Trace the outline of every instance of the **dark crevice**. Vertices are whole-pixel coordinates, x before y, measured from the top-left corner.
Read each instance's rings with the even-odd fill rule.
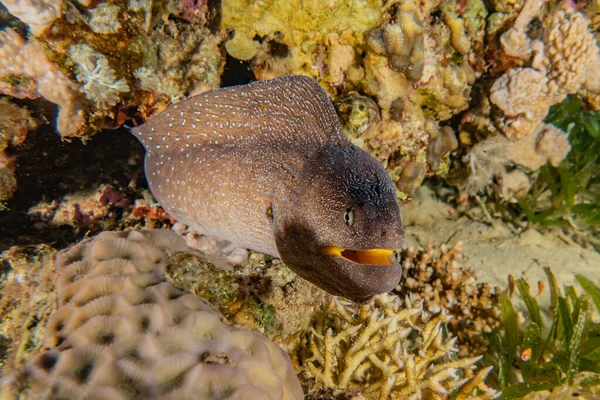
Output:
[[[28,210],[40,202],[60,201],[67,194],[94,187],[102,183],[109,184],[130,197],[136,197],[130,186],[135,186],[138,191],[147,187],[143,171],[143,147],[125,128],[112,131],[103,131],[86,140],[85,145],[79,138],[64,142],[50,125],[45,125],[29,134],[24,144],[16,148],[8,148],[6,154],[16,159],[17,190],[14,195],[5,205],[7,209],[0,211],[0,253],[12,245],[23,244],[52,243],[57,247],[63,247],[83,237],[87,233],[85,229],[78,231],[70,226],[54,226],[50,225],[40,228],[28,214]]]
[[[252,82],[256,80],[255,76],[252,70],[250,61],[242,61],[227,55],[224,69],[221,78],[221,86],[224,87],[245,84]]]

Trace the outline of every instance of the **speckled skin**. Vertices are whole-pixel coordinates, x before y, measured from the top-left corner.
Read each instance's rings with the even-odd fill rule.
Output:
[[[146,148],[146,175],[152,192],[170,215],[201,233],[222,238],[244,247],[277,256],[298,274],[333,294],[343,295],[356,301],[364,301],[378,293],[391,290],[399,281],[401,274],[400,265],[367,265],[324,254],[324,249],[330,246],[356,250],[377,248],[396,249],[401,247],[403,236],[402,220],[393,185],[384,168],[371,156],[349,142],[342,132],[334,109],[326,94],[316,81],[302,76],[285,76],[277,79],[210,91],[172,106],[133,132]],[[356,222],[350,227],[344,222],[344,212],[353,210]]]

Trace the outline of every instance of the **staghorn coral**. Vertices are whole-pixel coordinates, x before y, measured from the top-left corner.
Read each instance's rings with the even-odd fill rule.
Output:
[[[35,357],[3,382],[2,397],[33,396],[37,398],[81,398],[90,396],[104,398],[204,398],[225,396],[245,398],[249,395],[272,399],[301,399],[302,391],[289,360],[283,351],[257,333],[232,327],[222,322],[218,314],[196,296],[185,294],[165,281],[164,270],[169,260],[166,252],[190,251],[178,236],[171,231],[147,231],[138,232],[104,233],[92,240],[87,240],[58,254],[56,261],[59,308],[50,319],[46,340],[50,349]]]
[[[564,100],[567,94],[573,94],[585,88],[592,93],[600,93],[600,79],[596,71],[600,55],[600,51],[593,33],[589,30],[589,21],[568,2],[563,2],[560,7],[547,18],[547,25],[540,39],[532,39],[526,35],[526,28],[532,20],[539,17],[540,10],[544,4],[544,0],[527,0],[512,28],[502,35],[501,42],[507,54],[527,60],[531,59],[529,67],[511,69],[494,82],[490,92],[490,99],[502,112],[497,121],[502,133],[511,140],[531,134],[547,114],[549,107]]]
[[[302,365],[302,374],[317,381],[315,390],[321,387],[359,393],[366,398],[393,399],[416,398],[441,399],[451,394],[458,399],[489,399],[497,397],[498,393],[487,386],[484,381],[490,371],[490,367],[475,371],[475,364],[481,357],[455,359],[451,356],[458,350],[454,347],[455,339],[445,338],[444,325],[449,319],[443,314],[423,325],[420,321],[421,306],[402,307],[399,297],[390,295],[380,295],[369,305],[355,305],[335,298],[316,315],[313,328],[307,338],[307,345],[299,350],[297,362]]]
[[[424,312],[429,314],[425,318],[430,318],[440,313],[444,313],[453,318],[448,323],[448,329],[457,337],[461,355],[474,354],[480,354],[487,351],[490,342],[481,333],[489,333],[500,324],[500,313],[496,306],[499,289],[487,283],[478,283],[476,276],[471,268],[464,270],[459,263],[462,259],[462,243],[458,242],[451,249],[444,245],[439,246],[441,254],[437,255],[432,245],[428,245],[426,250],[421,251],[411,248],[402,251],[401,255],[403,271],[403,279],[395,291],[401,299],[412,299],[399,302],[406,305],[416,301],[423,301]]]
[[[35,82],[32,93],[30,92],[28,97],[34,97],[41,96],[59,106],[59,110],[56,121],[58,131],[64,136],[72,136],[77,134],[84,122],[83,107],[78,90],[79,86],[71,81],[54,65],[48,60],[40,46],[34,42],[27,42],[15,31],[10,28],[0,32],[0,79],[8,79],[13,77],[26,78]],[[14,88],[10,85],[3,92],[12,95],[14,90],[18,92],[18,87]]]

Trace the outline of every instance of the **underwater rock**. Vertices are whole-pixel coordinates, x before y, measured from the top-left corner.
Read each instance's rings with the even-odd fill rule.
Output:
[[[105,233],[58,253],[56,262],[59,310],[51,316],[46,337],[48,350],[36,356],[2,382],[1,395],[8,400],[19,396],[54,397],[77,399],[94,394],[119,398],[207,398],[216,393],[254,395],[272,399],[302,399],[302,391],[288,356],[277,346],[256,332],[235,328],[222,322],[217,312],[197,297],[180,291],[165,281],[164,272],[169,259],[166,253],[189,252],[181,238],[171,231],[148,230],[140,232]]]

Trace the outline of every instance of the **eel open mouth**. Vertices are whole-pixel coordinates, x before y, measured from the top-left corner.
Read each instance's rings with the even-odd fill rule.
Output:
[[[326,248],[324,252],[328,255],[337,257],[341,257],[356,263],[361,264],[374,265],[389,266],[396,265],[397,263],[394,256],[394,251],[387,249],[376,249],[356,250],[346,249],[332,246]]]

